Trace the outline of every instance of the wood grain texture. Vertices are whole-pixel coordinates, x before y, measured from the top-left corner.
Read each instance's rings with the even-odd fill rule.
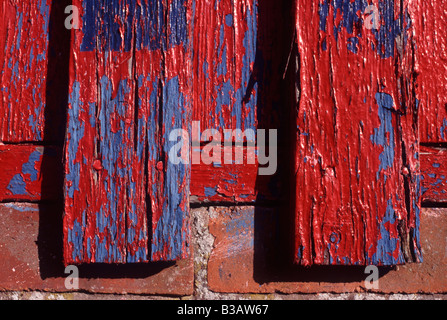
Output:
[[[2,1],[0,5],[0,14],[2,18],[0,22],[0,59],[1,63],[0,84],[0,141],[16,142],[23,141],[39,141],[43,140],[45,103],[46,99],[46,81],[48,60],[49,26],[51,0],[34,0],[30,1]]]
[[[62,144],[64,140],[65,124],[65,114],[67,107],[68,85],[68,58],[70,47],[70,31],[65,28],[64,23],[66,16],[64,12],[66,6],[71,3],[71,0],[38,0],[20,1],[12,0],[10,1],[1,1],[0,6],[0,57],[1,64],[0,85],[0,141],[7,143],[22,143],[26,142],[52,144]]]
[[[427,1],[417,0],[411,2],[414,13],[412,21],[414,26],[417,48],[415,52],[416,64],[415,70],[417,74],[415,91],[419,106],[419,113],[420,141],[433,143],[438,142],[447,142],[447,86],[445,85],[447,80],[447,52],[446,48],[447,44],[447,29],[445,28],[447,21],[446,0],[441,0]]]
[[[298,264],[392,265],[421,260],[419,229],[420,199],[418,148],[417,110],[413,84],[414,65],[411,17],[407,1],[382,0],[369,2],[360,0],[337,0],[323,1],[297,0],[297,34],[299,57],[299,69],[297,117],[296,185],[295,260]],[[367,28],[368,14],[365,9],[372,3],[376,8],[379,21],[377,29]]]
[[[236,138],[234,128],[243,134],[251,132],[256,137],[259,129],[279,129],[282,125],[281,111],[285,109],[284,98],[284,73],[286,68],[292,37],[285,32],[284,13],[290,11],[290,3],[286,1],[250,0],[223,0],[214,2],[198,1],[195,7],[193,40],[194,52],[193,120],[199,122],[201,137],[192,132],[193,150],[201,150],[203,156],[207,142],[218,138],[223,144],[233,144],[233,154],[237,148],[233,143],[238,142],[242,145],[242,140],[248,141],[248,137]],[[224,162],[231,150],[222,150],[219,163],[192,163],[192,175],[191,194],[193,202],[221,202],[236,203],[278,199],[281,192],[278,174],[266,177],[259,175],[257,161],[253,164],[247,161],[246,147],[242,147],[244,156],[242,164]],[[206,129],[211,129],[211,134],[204,135]]]
[[[87,185],[85,197],[96,200],[91,203],[79,201],[81,207],[97,210],[108,228],[143,230],[142,240],[132,235],[111,245],[115,255],[124,255],[121,261],[165,259],[167,244],[141,249],[159,231],[158,240],[165,237],[169,223],[158,223],[163,217],[152,212],[160,212],[168,184],[157,182],[168,179],[160,145],[160,113],[150,111],[171,98],[177,65],[188,59],[182,48],[194,47],[193,73],[194,79],[192,89],[184,84],[191,80],[188,76],[179,76],[178,86],[186,103],[193,105],[193,119],[201,121],[202,128],[258,128],[261,111],[267,117],[277,117],[265,105],[279,103],[272,90],[262,90],[267,81],[275,82],[273,75],[281,74],[285,65],[271,65],[265,50],[260,58],[258,33],[279,18],[258,20],[256,15],[269,16],[259,13],[258,2],[272,14],[276,5],[265,6],[266,1],[221,1],[215,4],[203,1],[192,6],[188,18],[194,21],[188,42],[179,44],[181,37],[170,36],[165,40],[145,34],[167,31],[153,21],[135,17],[156,14],[162,21],[173,14],[161,12],[161,6],[145,6],[149,2],[124,1],[121,8],[101,12],[102,16],[122,15],[118,23],[110,19],[103,25],[94,22],[94,29],[76,31],[79,48],[72,53],[70,123],[78,145],[71,165],[68,183],[77,182],[78,172],[90,172],[91,176],[82,182]],[[300,88],[309,83],[311,92],[302,92],[301,104],[308,103],[307,108],[301,108],[299,147],[304,151],[298,158],[311,171],[320,166],[324,172],[311,179],[303,178],[305,190],[318,189],[311,200],[329,196],[338,188],[340,194],[319,211],[324,213],[333,208],[350,208],[354,222],[346,227],[347,232],[357,230],[353,239],[361,234],[355,227],[364,216],[364,206],[377,215],[376,231],[385,218],[384,229],[389,235],[381,256],[364,258],[366,262],[401,261],[402,252],[390,250],[407,233],[408,242],[418,249],[418,202],[417,147],[413,147],[418,119],[423,142],[445,142],[444,62],[443,50],[445,40],[443,0],[429,2],[412,1],[406,13],[397,1],[321,1],[297,16],[304,22],[303,33],[313,28],[319,32],[301,39],[309,51],[299,58],[310,70],[301,81]],[[52,126],[48,126],[48,61],[54,46],[49,40],[50,16],[55,4],[48,0],[2,1],[0,12],[5,18],[0,23],[0,60],[3,64],[0,93],[0,142],[46,141]],[[0,201],[19,200],[37,201],[56,198],[58,193],[43,185],[41,163],[44,158],[55,159],[39,146],[8,146],[1,147]],[[191,195],[198,201],[254,202],[264,186],[270,196],[270,183],[257,180],[255,165],[232,165],[219,167],[201,164],[192,167]],[[425,151],[421,153],[423,201],[444,202],[443,181],[443,151]],[[81,211],[75,220],[68,221],[71,227],[80,222],[82,236],[77,235],[80,256],[95,260],[96,248],[85,249],[94,239],[93,234],[99,231],[98,243],[102,247],[109,235],[100,234],[96,218],[87,219]],[[327,248],[326,261],[337,263],[336,257],[345,258],[350,241],[333,246],[327,225],[318,247]],[[378,5],[383,30],[365,30],[365,7],[371,3]],[[110,222],[110,213],[100,211],[111,198],[121,203],[113,210],[129,214]],[[104,171],[105,149],[110,150],[109,167],[116,179],[112,188]],[[150,196],[136,193],[125,194],[134,181],[136,190],[147,188],[154,181],[157,186]],[[88,15],[96,8],[92,1],[81,5],[83,15]],[[99,261],[114,260],[108,253],[98,253]],[[132,219],[126,208],[136,205],[136,218]],[[382,236],[372,232],[363,245]],[[335,221],[344,221],[347,217],[339,213],[332,216]],[[101,42],[97,34],[109,34],[111,38]],[[105,139],[98,139],[103,128],[110,133]],[[370,205],[376,197],[372,190],[380,190],[376,205]],[[188,96],[189,90],[196,90],[190,96],[198,103],[190,103]],[[337,145],[327,143],[334,137],[339,138]],[[362,256],[362,248],[357,246],[355,255]],[[361,130],[357,128],[364,116],[357,113],[366,115]],[[271,51],[287,57],[288,52]],[[108,123],[102,121],[108,117],[116,121]],[[125,150],[117,140],[131,147]],[[308,120],[317,115],[319,123]],[[349,155],[344,166],[343,152]],[[402,41],[402,28],[408,29]],[[315,184],[323,181],[324,186],[316,188]],[[317,129],[326,124],[324,133]],[[160,253],[148,257],[153,250]],[[169,40],[178,45],[169,47]],[[331,104],[333,109],[320,108]],[[310,57],[316,51],[318,59]],[[66,186],[76,194],[77,189]],[[267,69],[281,70],[268,73]],[[373,182],[379,172],[379,181]],[[392,252],[393,258],[384,258]],[[346,139],[341,132],[348,132]]]
[[[221,1],[196,1],[195,7],[193,40],[194,52],[194,101],[193,120],[199,121],[203,131],[206,128],[216,129],[223,135],[223,129],[256,129],[257,84],[253,81],[252,76],[256,54],[257,24],[257,0],[223,0]]]
[[[65,175],[66,179],[64,228],[65,244],[65,263],[96,262],[116,263],[173,260],[187,257],[189,253],[189,192],[190,164],[175,164],[168,158],[170,149],[178,142],[168,139],[172,129],[188,129],[190,121],[191,59],[188,25],[191,4],[185,0],[155,1],[74,1],[81,10],[82,28],[74,31],[71,64]]]
[[[229,164],[225,163],[216,164],[216,163],[207,164],[202,162],[198,164],[192,164],[191,169],[191,184],[190,188],[191,198],[191,202],[198,203],[252,203],[268,201],[275,201],[279,199],[280,188],[281,184],[277,176],[264,175],[258,175],[259,166],[256,155],[252,164],[247,159],[247,147],[222,147],[223,158],[233,156],[240,152],[242,160],[240,164],[234,163]]]

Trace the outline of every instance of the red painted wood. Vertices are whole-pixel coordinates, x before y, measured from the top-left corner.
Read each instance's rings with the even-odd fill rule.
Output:
[[[11,143],[32,142],[41,142],[62,143],[64,139],[64,116],[67,104],[68,57],[70,32],[64,27],[65,14],[64,10],[71,0],[37,0],[21,1],[1,1],[0,14],[2,18],[0,22],[0,59],[1,63],[0,86],[0,141]]]
[[[18,142],[23,141],[39,141],[43,140],[45,103],[46,97],[46,80],[47,76],[49,31],[48,27],[50,16],[51,0],[34,0],[30,1],[2,1],[0,5],[0,14],[2,18],[0,22],[0,60],[2,64],[0,79],[0,141]]]
[[[442,24],[433,21],[444,21],[443,0],[428,3],[417,1],[411,3],[410,12],[415,38],[409,41],[417,44],[414,67],[409,57],[412,51],[406,49],[407,56],[393,56],[402,66],[400,73],[392,70],[390,57],[380,60],[365,51],[365,47],[380,44],[372,31],[362,29],[362,37],[357,45],[358,38],[345,32],[343,14],[338,14],[335,24],[341,28],[338,43],[342,43],[348,48],[326,54],[324,50],[320,50],[320,61],[315,65],[322,70],[323,85],[329,81],[341,82],[339,86],[334,86],[332,93],[315,98],[318,94],[306,96],[311,101],[317,101],[324,105],[333,98],[338,108],[341,101],[347,101],[351,87],[345,83],[357,83],[356,95],[368,91],[362,85],[369,86],[372,93],[365,104],[358,95],[349,106],[369,104],[375,113],[379,107],[374,96],[374,90],[382,86],[381,93],[390,94],[395,105],[411,100],[408,109],[414,109],[411,92],[413,88],[404,82],[409,81],[412,70],[417,72],[415,92],[419,103],[419,121],[421,129],[421,141],[435,142],[444,141],[445,113],[442,83],[445,82],[442,46],[444,40]],[[267,26],[267,19],[257,23],[257,2],[247,1],[221,1],[216,8],[212,3],[201,2],[195,5],[193,38],[194,52],[194,119],[202,121],[202,127],[222,128],[257,128],[259,113],[258,108],[266,96],[275,101],[271,92],[261,91],[256,81],[256,31]],[[0,35],[0,45],[7,50],[0,50],[0,61],[4,61],[0,94],[0,119],[0,140],[12,142],[43,140],[47,130],[45,112],[47,62],[51,49],[46,49],[48,42],[49,1],[35,1],[28,3],[11,1],[0,4],[0,13],[7,18],[0,22]],[[269,196],[272,190],[269,180],[262,183],[256,175],[255,165],[223,165],[221,169],[209,164],[192,165],[192,178],[191,193],[196,201],[224,201],[247,202],[254,201],[260,194]],[[44,198],[59,194],[47,187],[41,187],[39,165],[43,156],[34,155],[40,160],[31,157],[38,147],[15,151],[14,146],[8,146],[0,162],[2,168],[10,168],[0,175],[0,201],[13,199],[39,201],[44,188]],[[133,95],[138,95],[142,114],[149,112],[151,93],[140,88],[154,88],[154,84],[143,78],[136,80],[126,74],[125,60],[133,55],[125,51],[122,56],[112,52],[111,56],[119,70],[108,71],[113,79],[128,80],[130,91],[123,94],[128,103],[134,103]],[[403,145],[410,146],[410,150],[405,150],[407,160],[396,158],[405,152],[395,145],[395,163],[390,176],[398,172],[399,162],[407,162],[411,176],[407,183],[410,187],[410,194],[417,191],[416,147],[412,148],[414,138],[405,131],[415,122],[409,117],[401,117],[402,135],[396,127],[396,119],[392,119],[395,141],[404,140]],[[444,202],[441,183],[436,184],[443,174],[442,166],[433,171],[428,167],[442,160],[442,152],[430,151],[429,155],[421,153],[423,201]],[[161,58],[153,51],[147,52],[135,51],[135,61],[152,61]],[[318,44],[330,48],[334,35],[320,30],[320,35],[324,38]],[[387,180],[385,190],[395,182],[396,190],[402,189],[403,178]],[[358,51],[357,58],[349,60],[352,65],[361,64],[358,69],[353,66],[344,68],[345,57],[352,57],[356,47]],[[103,162],[95,158],[88,164],[96,171],[103,171]],[[382,77],[380,85],[358,79],[372,75]],[[90,101],[95,101],[96,88],[83,88],[82,95],[91,93]],[[418,215],[410,213],[407,228],[417,230],[413,223]],[[39,179],[25,169],[29,163],[33,163]],[[126,245],[126,250],[130,252],[140,246],[132,242]],[[148,223],[141,214],[137,224],[137,229]],[[346,171],[357,169],[352,157]],[[148,65],[135,63],[135,69],[147,70]],[[157,161],[147,172],[156,176]],[[402,79],[405,91],[396,89],[396,83]],[[307,155],[317,148],[310,145],[305,145]],[[378,156],[384,152],[376,143],[374,151]],[[140,142],[145,140],[151,134],[147,131],[140,136]],[[353,187],[354,193],[363,195],[364,189]],[[386,8],[394,2],[377,0]],[[83,123],[87,124],[89,116],[84,108]],[[269,68],[283,71],[283,65],[274,65]],[[408,193],[399,191],[395,198],[405,197]],[[368,141],[373,133],[364,133],[363,139]],[[380,128],[381,122],[376,119],[373,128]],[[135,223],[126,218],[120,225]],[[368,69],[370,65],[379,67],[374,72]],[[418,202],[417,195],[409,194],[410,198]],[[347,151],[347,143],[337,150]],[[356,74],[353,70],[360,70],[353,80],[349,76]],[[330,56],[332,69],[326,66]],[[18,162],[10,161],[12,153]],[[355,14],[365,18],[361,10]],[[277,50],[278,54],[288,56],[285,52]],[[33,77],[25,76],[25,68]],[[401,40],[396,38],[392,43],[399,44]],[[273,13],[275,7],[272,3],[269,7]],[[349,80],[343,81],[341,74],[345,75]],[[400,209],[405,206],[396,200]],[[14,184],[16,195],[10,190]],[[168,53],[166,60],[169,66],[170,57]],[[151,76],[161,70],[152,70]],[[398,106],[398,112],[407,107]],[[261,109],[267,117],[270,112]],[[387,139],[391,133],[385,130]],[[328,17],[327,27],[332,23]],[[365,56],[367,65],[362,65]],[[145,165],[139,164],[143,172]],[[22,18],[22,28],[18,27]],[[371,65],[370,58],[376,62]]]
[[[249,82],[253,72],[256,53],[257,7],[257,0],[223,0],[218,2],[206,1],[196,1],[195,7],[193,40],[194,52],[194,106],[192,119],[200,122],[202,129],[216,129],[223,133],[223,129],[239,129],[243,130],[256,128],[257,84],[250,87]]]
[[[61,188],[62,172],[62,166],[59,162],[61,158],[61,149],[54,147],[47,147],[28,145],[0,145],[0,162],[1,166],[0,181],[0,201],[15,201],[19,200],[24,201],[59,200],[62,196]]]
[[[283,34],[277,31],[285,29],[284,25],[276,23],[284,16],[284,3],[261,0],[225,0],[217,2],[196,1],[194,20],[194,53],[193,120],[199,122],[201,134],[208,129],[216,130],[212,136],[230,143],[229,130],[238,129],[246,133],[252,130],[256,134],[257,129],[281,128],[280,113],[283,105],[282,98],[283,73],[287,64],[287,54],[292,38],[286,38],[287,44],[284,48]],[[191,197],[193,202],[254,202],[258,200],[277,200],[280,193],[278,176],[259,176],[258,166],[247,161],[245,147],[243,164],[229,164],[224,161],[225,155],[221,155],[221,164],[192,163]],[[192,131],[193,149],[200,149],[200,142],[210,141],[211,137],[198,137]]]
[[[38,202],[43,200],[60,201],[62,196],[60,182],[63,178],[62,164],[60,163],[62,149],[56,146],[12,145],[1,145],[0,150],[0,161],[2,168],[0,175],[0,201],[27,201]],[[275,191],[279,190],[278,183],[269,176],[257,180],[258,166],[254,165],[239,164],[218,166],[202,164],[191,165],[191,176],[190,193],[191,201],[196,203],[219,202],[256,202],[256,200],[276,200]]]
[[[447,66],[446,62],[447,56],[447,30],[445,27],[447,23],[446,0],[442,0],[426,1],[418,0],[412,1],[413,15],[413,21],[417,48],[415,52],[416,64],[415,70],[417,74],[416,81],[416,95],[419,102],[419,112],[420,142],[447,142],[447,136]]]
[[[421,180],[422,198],[424,202],[434,203],[447,202],[447,149],[421,146],[420,150],[421,172],[422,176]]]
[[[192,165],[191,172],[191,201],[200,203],[211,202],[255,202],[258,192],[256,189],[256,178],[258,171],[258,164],[251,165],[243,164],[223,164],[219,165],[199,163],[201,164]]]
[[[67,131],[65,179],[65,212],[64,221],[65,263],[96,262],[116,263],[173,260],[187,257],[189,253],[189,194],[190,166],[185,164],[172,164],[169,152],[175,143],[168,140],[172,129],[187,129],[190,122],[191,61],[187,27],[191,5],[186,1],[110,1],[74,1],[82,11],[82,29],[74,30],[70,76],[70,93]]]
[[[324,264],[361,264],[392,265],[421,260],[419,237],[419,213],[420,209],[417,126],[417,110],[412,77],[414,73],[411,21],[408,12],[408,1],[371,1],[376,6],[380,22],[377,30],[367,29],[366,1],[321,1],[297,0],[297,35],[299,55],[299,102],[297,106],[296,181],[295,261],[301,265]]]
[[[60,169],[61,149],[55,146],[48,146],[44,147],[31,145],[1,145],[0,150],[0,162],[2,166],[2,171],[0,175],[0,201],[20,201],[37,202],[44,200],[57,201],[61,200],[60,182],[63,178],[63,173]],[[277,200],[276,196],[271,193],[280,188],[277,184],[273,183],[270,176],[266,176],[264,180],[256,182],[257,170],[257,165],[230,165],[218,166],[201,164],[193,165],[191,167],[191,176],[190,195],[191,201],[196,203],[219,202],[254,202],[261,200]],[[420,146],[420,153],[422,202],[438,203],[447,201],[447,159],[447,150],[443,148]],[[240,177],[244,177],[246,182],[241,184],[235,181]],[[15,192],[11,191],[15,185],[17,188]]]
[[[222,157],[234,156],[237,152],[241,152],[242,156],[242,163],[238,164],[234,163],[228,164],[223,163],[219,164],[206,164],[202,162],[198,164],[192,164],[191,173],[191,184],[190,189],[192,202],[200,203],[213,202],[245,203],[252,202],[273,201],[278,199],[278,192],[280,189],[280,183],[275,176],[258,176],[258,164],[256,156],[254,164],[250,164],[247,158],[247,147],[222,147]]]

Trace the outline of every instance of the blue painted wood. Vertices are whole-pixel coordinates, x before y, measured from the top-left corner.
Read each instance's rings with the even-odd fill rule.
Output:
[[[65,231],[65,263],[97,262],[116,263],[174,260],[189,257],[189,193],[190,163],[175,163],[169,153],[178,143],[178,139],[170,139],[170,133],[176,129],[187,130],[190,122],[191,108],[190,97],[191,84],[190,59],[191,51],[188,36],[187,11],[191,8],[187,0],[151,1],[147,0],[107,1],[90,1],[74,1],[74,5],[82,7],[82,27],[78,30],[73,30],[73,53],[71,63],[69,107],[67,129],[65,178],[66,176],[64,225]],[[189,139],[179,140],[189,146]]]

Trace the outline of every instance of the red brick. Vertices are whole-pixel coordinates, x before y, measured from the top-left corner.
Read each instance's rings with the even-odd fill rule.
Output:
[[[17,204],[0,204],[0,279],[0,290],[35,290],[65,292],[65,277],[62,259],[62,211],[55,205]],[[194,273],[192,258],[174,263],[163,263],[131,264],[122,266],[112,265],[85,265],[79,267],[79,289],[95,293],[124,293],[168,295],[191,295],[193,291],[193,278]]]
[[[281,210],[246,207],[238,208],[219,208],[217,217],[210,218],[210,232],[215,238],[214,248],[208,263],[208,284],[211,291],[225,293],[269,293],[278,292],[287,293],[352,292],[365,290],[364,283],[366,276],[362,267],[348,266],[317,266],[309,268],[293,265],[287,257],[288,246],[286,242],[287,226],[281,224],[280,216],[285,213]],[[447,291],[447,209],[427,209],[422,210],[421,225],[421,241],[424,257],[424,263],[388,268],[380,268],[379,288],[376,292],[389,293],[442,293]]]

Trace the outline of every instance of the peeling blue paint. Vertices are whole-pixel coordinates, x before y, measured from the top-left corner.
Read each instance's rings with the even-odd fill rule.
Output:
[[[204,193],[206,197],[212,197],[216,195],[217,193],[216,188],[209,187],[205,187],[204,189]]]
[[[73,198],[75,191],[79,191],[80,163],[76,162],[79,143],[84,135],[84,123],[79,118],[80,111],[83,104],[80,98],[80,85],[78,81],[73,84],[72,92],[69,97],[69,103],[72,107],[68,109],[68,126],[67,130],[70,137],[67,147],[68,157],[68,171],[66,174],[66,180],[72,184],[68,188],[67,192],[69,198]]]
[[[163,193],[165,198],[163,205],[163,213],[158,222],[153,235],[154,241],[152,243],[152,255],[163,252],[166,247],[168,253],[167,260],[174,260],[182,257],[183,251],[183,245],[188,242],[186,238],[188,233],[185,229],[184,231],[186,215],[185,209],[181,204],[183,200],[184,191],[189,190],[189,179],[186,179],[188,164],[174,164],[170,161],[165,162],[166,170],[164,189]],[[189,103],[180,91],[178,77],[174,77],[166,82],[166,84],[163,88],[163,99],[164,103],[163,116],[163,121],[165,128],[163,149],[166,154],[178,142],[169,140],[169,132],[175,129],[183,127],[183,122],[190,107]],[[185,182],[185,189],[180,189],[180,182]]]
[[[79,143],[89,126],[97,130],[94,145],[97,149],[102,168],[99,173],[107,199],[97,212],[88,213],[95,214],[97,233],[87,244],[93,248],[95,262],[121,262],[121,245],[134,246],[136,241],[148,240],[147,228],[136,229],[141,213],[141,199],[134,199],[138,186],[148,185],[149,203],[161,201],[162,211],[159,221],[155,221],[150,252],[153,258],[159,256],[164,260],[175,260],[185,255],[184,247],[188,245],[188,204],[185,200],[185,195],[189,190],[189,167],[185,165],[173,165],[166,157],[174,143],[168,139],[171,129],[183,128],[192,106],[180,90],[179,78],[166,79],[163,73],[152,78],[152,74],[136,74],[138,106],[148,105],[149,114],[135,114],[135,126],[130,128],[124,119],[129,117],[127,109],[132,80],[124,80],[114,83],[106,76],[100,77],[98,87],[98,103],[83,104],[79,82],[74,83],[69,97],[70,107],[68,112],[67,173],[66,178],[69,185],[66,189],[66,196],[72,198],[79,185],[81,159]],[[84,11],[83,18],[81,51],[100,50],[107,60],[110,51],[127,52],[135,45],[136,50],[166,50],[178,45],[184,46],[188,44],[185,0],[169,1],[169,9],[164,1],[115,0],[107,1],[87,0],[82,3]],[[136,155],[142,164],[163,162],[163,172],[154,167],[148,168],[153,181],[134,181],[135,171],[139,169],[134,166]],[[127,250],[123,261],[136,262],[147,260],[148,246]],[[124,209],[118,206],[123,196],[128,200]],[[127,142],[135,140],[135,148],[130,148]],[[226,66],[221,67],[226,73]],[[160,65],[153,68],[164,67]]]
[[[380,119],[381,123],[379,128],[374,130],[374,134],[370,138],[374,145],[383,146],[383,152],[379,156],[380,164],[379,169],[376,175],[376,179],[379,180],[379,176],[381,171],[386,169],[391,168],[394,162],[395,152],[395,142],[394,129],[392,123],[393,116],[392,109],[394,104],[393,99],[389,94],[383,93],[376,93],[375,97],[378,105],[378,115]]]
[[[22,170],[21,174],[17,174],[12,178],[7,187],[8,190],[14,195],[27,195],[28,193],[26,189],[26,181],[32,182],[37,181],[38,177],[38,169],[35,168],[36,163],[40,161],[42,154],[43,153],[37,150],[31,153],[28,161],[22,165]],[[29,179],[23,175],[30,175]]]
[[[26,184],[21,174],[16,174],[11,180],[8,185],[7,188],[13,195],[26,195],[27,193],[26,188]]]
[[[364,0],[330,0],[319,3],[320,30],[328,32],[327,28],[330,9],[332,9],[332,17],[333,21],[337,21],[337,16],[341,14],[341,20],[339,24],[334,23],[333,32],[336,41],[338,42],[339,34],[344,27],[348,34],[354,36],[349,39],[347,46],[350,51],[357,54],[357,47],[358,41],[362,36],[361,32],[357,34],[353,32],[359,29],[354,27],[364,23],[362,16],[366,8],[371,4]],[[404,35],[403,40],[405,46],[407,38],[403,29],[402,23],[405,17],[406,28],[408,29],[411,22],[408,13],[400,13],[397,19],[395,19],[395,0],[380,0],[378,4],[378,10],[380,18],[380,26],[378,30],[374,29],[371,30],[375,38],[375,45],[371,48],[382,58],[394,57],[395,51],[396,43],[401,36]],[[327,46],[323,45],[323,50],[327,50]],[[362,13],[359,16],[358,12]]]
[[[22,173],[25,174],[29,174],[31,182],[37,181],[38,177],[38,169],[35,168],[36,164],[40,161],[42,156],[42,152],[38,150],[37,150],[33,152],[32,152],[27,163],[25,163],[22,167]]]
[[[167,49],[182,44],[187,41],[186,14],[186,0],[173,0],[169,8],[169,22],[165,18],[165,3],[161,1],[115,0],[107,0],[107,4],[104,4],[105,0],[100,1],[96,0],[86,0],[82,3],[84,12],[82,28],[84,35],[81,46],[81,51],[92,51],[96,49],[96,39],[98,35],[101,37],[101,48],[105,51],[120,51],[129,52],[132,46],[132,38],[135,27],[135,38],[137,50],[147,49],[150,50]],[[98,15],[102,17],[101,22],[97,18]],[[123,36],[121,36],[121,30],[123,30]]]
[[[83,256],[83,229],[81,225],[76,218],[74,222],[73,228],[68,230],[68,242],[73,244],[72,257],[73,261],[76,261],[76,259],[82,260]]]
[[[440,134],[442,139],[444,140],[445,138],[445,132],[447,128],[447,119],[444,118],[442,124],[440,128]]]
[[[225,22],[228,27],[232,27],[233,25],[233,15],[231,14],[227,14],[225,17]]]
[[[389,230],[387,229],[386,225],[388,222],[391,226],[396,224],[397,222],[395,215],[395,212],[393,206],[391,198],[387,203],[387,207],[386,212],[383,218],[380,222],[380,238],[377,242],[377,247],[376,251],[368,262],[377,265],[394,265],[404,263],[405,261],[399,245],[399,238],[392,238]],[[396,259],[394,255],[395,250],[398,250],[398,258]]]

